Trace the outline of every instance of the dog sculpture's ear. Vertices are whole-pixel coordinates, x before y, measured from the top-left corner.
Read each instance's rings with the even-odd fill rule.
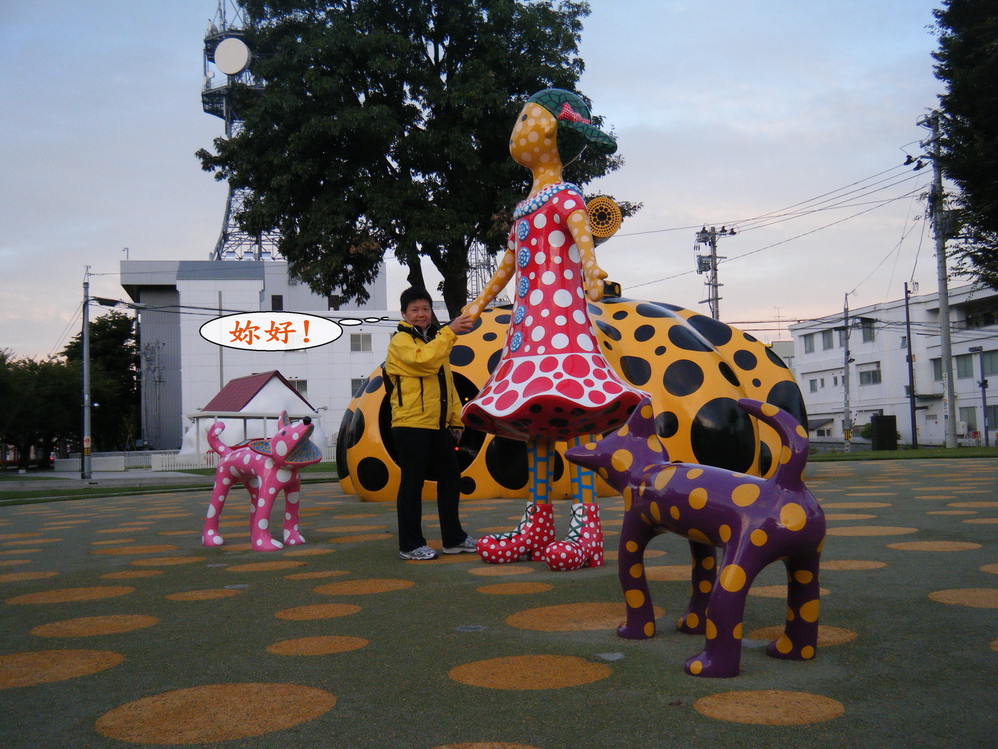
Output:
[[[277,426],[278,430],[282,429],[288,426],[290,423],[287,412],[286,411],[282,411],[279,418]]]

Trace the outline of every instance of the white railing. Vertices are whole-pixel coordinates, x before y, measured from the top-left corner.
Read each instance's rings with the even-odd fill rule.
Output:
[[[187,470],[205,468],[216,468],[218,461],[219,455],[213,452],[201,453],[174,453],[160,452],[151,454],[151,471],[166,471]],[[335,445],[321,448],[323,462],[333,462],[335,458]]]
[[[217,453],[211,452],[202,454],[192,453],[157,453],[152,455],[151,471],[168,471],[187,470],[203,468],[216,468],[219,457]]]

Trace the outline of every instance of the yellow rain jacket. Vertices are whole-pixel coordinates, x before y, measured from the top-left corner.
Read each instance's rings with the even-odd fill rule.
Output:
[[[389,383],[392,412],[392,426],[434,429],[463,426],[460,418],[461,406],[450,369],[449,354],[458,337],[450,327],[428,328],[425,337],[412,325],[404,321],[399,325],[389,344],[385,368]]]

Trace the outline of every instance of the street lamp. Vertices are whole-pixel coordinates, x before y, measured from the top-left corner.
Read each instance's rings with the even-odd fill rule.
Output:
[[[985,442],[985,447],[989,447],[989,428],[987,414],[987,394],[988,382],[985,376],[984,369],[983,350],[982,346],[969,347],[969,353],[977,353],[979,357],[980,377],[978,384],[981,389],[982,405],[983,427]]]

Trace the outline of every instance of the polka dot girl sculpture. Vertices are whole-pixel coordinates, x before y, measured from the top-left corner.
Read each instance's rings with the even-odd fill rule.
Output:
[[[513,312],[500,360],[479,394],[465,405],[462,416],[467,426],[497,435],[528,441],[532,499],[515,531],[484,537],[478,543],[479,556],[488,563],[508,563],[525,557],[546,561],[552,569],[564,570],[603,565],[602,535],[592,475],[573,476],[576,497],[567,540],[555,543],[553,511],[549,494],[551,443],[573,440],[621,426],[644,394],[622,381],[601,354],[587,313],[587,300],[600,301],[606,273],[597,265],[586,206],[579,188],[562,180],[562,167],[576,158],[587,145],[609,154],[617,148],[614,140],[591,124],[588,106],[575,93],[551,88],[531,96],[521,111],[509,142],[513,160],[531,170],[534,179],[529,196],[516,207],[507,247],[497,271],[479,296],[463,310],[476,318],[516,275]]]

